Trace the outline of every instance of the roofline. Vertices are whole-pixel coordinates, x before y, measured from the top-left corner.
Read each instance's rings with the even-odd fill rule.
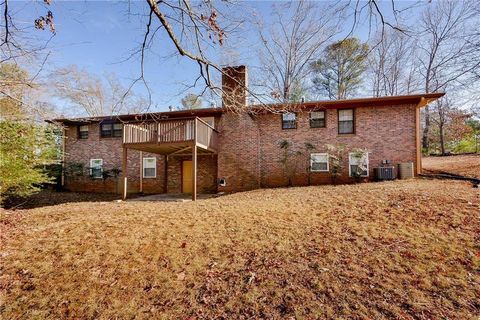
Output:
[[[410,95],[390,96],[333,100],[313,101],[298,103],[286,103],[260,104],[248,106],[244,111],[253,112],[269,112],[299,109],[312,109],[317,108],[334,109],[379,106],[414,104],[421,108],[445,95],[442,91],[437,93],[427,93]],[[210,116],[219,115],[229,110],[222,108],[205,108],[203,109],[181,110],[174,111],[116,115],[93,117],[63,118],[50,120],[46,121],[51,123],[78,124],[96,122],[101,122],[107,120],[134,121],[141,121],[187,117],[198,116]]]
[[[98,122],[115,120],[124,121],[142,121],[159,119],[167,119],[187,117],[202,116],[212,116],[220,114],[225,111],[221,108],[201,108],[203,109],[180,110],[175,111],[159,112],[128,114],[104,116],[90,117],[61,118],[49,120],[46,122],[52,123],[75,124]]]
[[[323,108],[330,108],[332,109],[341,108],[362,107],[388,105],[416,104],[423,107],[429,103],[432,102],[445,95],[442,91],[437,93],[429,93],[409,95],[375,97],[335,100],[312,101],[300,103],[288,103],[262,104],[253,105],[250,107],[254,110],[284,109]]]

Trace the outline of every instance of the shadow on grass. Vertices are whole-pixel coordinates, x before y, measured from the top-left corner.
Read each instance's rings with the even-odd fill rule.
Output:
[[[30,209],[67,203],[84,202],[100,202],[111,201],[121,199],[120,195],[109,193],[86,193],[63,191],[43,190],[40,192],[27,197],[13,197],[5,200],[2,206],[5,209]]]

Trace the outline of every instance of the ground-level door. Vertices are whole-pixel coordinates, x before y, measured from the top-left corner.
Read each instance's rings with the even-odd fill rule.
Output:
[[[186,160],[182,161],[182,193],[192,193],[192,161],[190,160]]]

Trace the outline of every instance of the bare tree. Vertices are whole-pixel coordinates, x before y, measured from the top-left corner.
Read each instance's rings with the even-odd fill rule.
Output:
[[[34,58],[42,60],[47,54],[46,49],[50,40],[45,41],[38,38],[28,31],[33,26],[37,29],[43,30],[48,29],[53,38],[55,34],[55,27],[53,14],[49,7],[53,0],[47,0],[34,2],[25,7],[26,9],[35,8],[36,12],[40,11],[45,13],[33,21],[25,23],[25,21],[18,19],[14,16],[20,14],[22,10],[14,10],[11,6],[11,0],[3,0],[0,4],[2,15],[0,30],[0,63],[10,62],[17,63],[26,59],[30,59]]]
[[[334,12],[335,8],[330,5],[320,5],[316,2],[301,1],[272,5],[272,19],[269,23],[271,27],[266,27],[262,22],[258,22],[258,33],[260,41],[259,57],[261,65],[260,70],[261,76],[257,84],[261,88],[267,91],[274,99],[286,102],[292,100],[292,94],[305,91],[307,79],[311,71],[309,65],[313,62],[329,40],[338,33],[337,23],[339,19]]]
[[[480,66],[479,34],[477,29],[480,22],[480,18],[476,12],[474,2],[440,1],[425,9],[420,22],[420,30],[417,43],[418,51],[419,71],[423,80],[425,93],[443,90],[448,86],[454,89],[459,86],[472,85],[471,77]],[[422,141],[423,148],[428,150],[429,146],[430,114],[428,105],[425,109],[425,120]]]
[[[146,105],[145,99],[137,95],[131,90],[125,95],[126,89],[120,82],[118,78],[115,74],[105,74],[102,78],[78,68],[75,64],[55,71],[52,75],[54,92],[57,97],[68,101],[73,109],[68,110],[68,114],[74,112],[81,115],[93,116],[116,115],[123,113],[139,113]]]
[[[415,38],[394,30],[386,30],[383,34],[379,34],[377,38],[372,41],[372,49],[369,55],[368,60],[369,75],[368,80],[371,87],[373,96],[408,94],[415,90],[418,86],[418,77],[416,77],[417,66],[414,59],[415,49]]]
[[[460,141],[467,136],[472,133],[472,129],[466,121],[472,118],[473,114],[466,110],[462,110],[453,105],[448,97],[437,100],[432,107],[432,112],[431,116],[433,131],[435,135],[430,136],[430,140],[439,146],[440,154],[444,155],[447,154],[447,144],[456,141],[456,142]]]

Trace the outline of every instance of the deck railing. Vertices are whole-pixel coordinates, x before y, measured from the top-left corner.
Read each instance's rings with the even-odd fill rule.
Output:
[[[216,150],[218,132],[210,125],[199,118],[178,119],[160,120],[156,122],[149,122],[140,124],[134,123],[128,124],[124,124],[124,128],[123,143],[128,144],[153,144],[170,143],[193,142],[195,139],[195,132],[197,145],[206,149],[212,149]]]
[[[195,122],[196,124],[197,143],[207,147],[207,148],[216,149],[217,143],[217,131],[210,125],[198,117]]]

